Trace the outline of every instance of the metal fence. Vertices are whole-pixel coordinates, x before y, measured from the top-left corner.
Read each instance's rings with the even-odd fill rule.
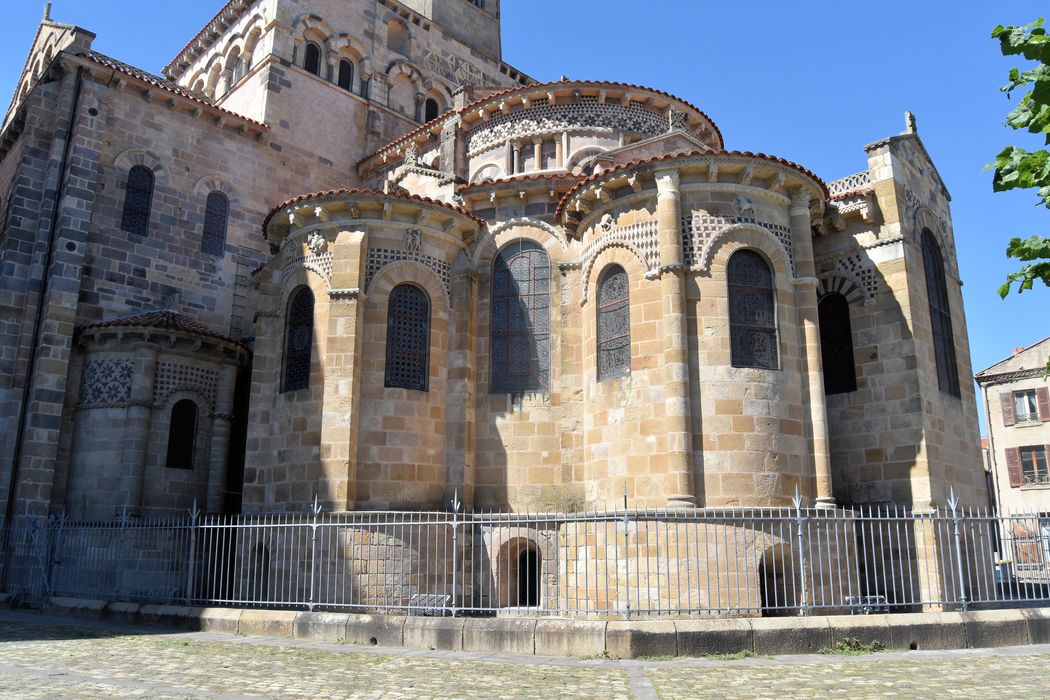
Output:
[[[178,519],[137,520],[125,517],[112,522],[75,522],[60,518],[20,520],[3,529],[2,587],[26,605],[41,605],[54,596],[155,603],[321,610],[381,611],[431,615],[562,615],[578,617],[624,617],[824,614],[1017,606],[1050,601],[1050,519],[1034,515],[1001,514],[960,508],[954,501],[949,508],[923,513],[894,509],[757,509],[637,510],[556,514],[361,512],[338,514],[320,513],[226,517],[193,513]]]

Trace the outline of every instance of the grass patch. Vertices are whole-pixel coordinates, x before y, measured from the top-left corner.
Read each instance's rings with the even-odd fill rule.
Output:
[[[635,658],[636,660],[649,662],[656,661],[664,661],[677,660],[679,657],[672,655],[643,655]]]
[[[756,655],[751,651],[743,648],[742,650],[730,653],[720,653],[710,654],[706,656],[707,659],[719,661],[734,661],[752,657]]]
[[[830,655],[861,655],[879,652],[888,650],[886,646],[880,640],[875,640],[868,644],[864,644],[858,639],[854,637],[844,637],[831,647],[824,647],[819,650],[819,654]]]

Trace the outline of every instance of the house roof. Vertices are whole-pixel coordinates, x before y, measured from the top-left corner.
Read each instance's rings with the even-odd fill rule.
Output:
[[[330,197],[364,195],[378,198],[393,199],[441,207],[471,220],[480,226],[485,224],[483,220],[463,209],[436,199],[410,194],[399,194],[387,193],[380,190],[351,188],[349,189],[334,189],[298,195],[274,207],[265,218],[262,226],[264,233],[269,227],[271,220],[281,211],[286,208],[312,199]]]
[[[1006,366],[1013,360],[1019,356],[1028,352],[1050,341],[1050,336],[1036,342],[1013,353],[1009,356],[976,373],[974,378],[979,379],[995,375],[1001,373],[1011,373],[1019,370],[1019,368]],[[1032,368],[1042,370],[1041,366]]]
[[[194,335],[211,338],[239,345],[239,343],[231,338],[213,331],[205,325],[182,314],[171,310],[154,310],[110,320],[80,326],[77,331],[82,332],[94,330],[121,328],[149,328],[161,330],[172,330]]]

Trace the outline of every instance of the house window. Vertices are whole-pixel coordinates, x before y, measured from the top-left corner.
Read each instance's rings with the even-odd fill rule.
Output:
[[[1016,420],[1018,422],[1026,422],[1039,421],[1039,416],[1036,396],[1036,392],[1033,388],[1032,390],[1013,392],[1013,397]]]
[[[922,231],[922,248],[934,347],[940,391],[959,398],[961,394],[948,294],[945,278],[943,258],[939,247],[933,235],[927,228]]]
[[[471,3],[475,6],[479,8],[484,9],[485,4],[483,0],[471,0]]]
[[[201,241],[201,251],[207,254],[219,256],[223,255],[227,229],[229,209],[229,201],[224,193],[217,191],[213,191],[207,196],[203,233]]]
[[[547,254],[538,243],[521,239],[503,249],[494,262],[492,280],[491,349],[491,392],[496,393],[522,393],[532,391],[546,391],[549,387],[550,348],[550,263]]]
[[[170,420],[166,464],[167,468],[193,470],[196,441],[198,417],[197,405],[191,400],[185,399],[179,401],[173,406]]]
[[[1044,484],[1050,483],[1050,473],[1048,473],[1046,446],[1019,447],[1019,454],[1023,481],[1023,485]]]
[[[313,334],[314,296],[308,288],[303,287],[293,294],[288,307],[286,325],[286,335],[283,392],[290,392],[309,388]]]
[[[827,395],[852,392],[856,390],[856,374],[854,360],[849,303],[843,295],[838,293],[831,293],[820,299],[819,306],[819,320],[824,388]]]
[[[730,257],[727,267],[727,274],[732,366],[768,369],[777,369],[779,361],[778,355],[773,272],[765,258],[757,252],[749,250],[740,250]]]
[[[429,122],[438,117],[440,112],[440,108],[438,103],[434,98],[429,98],[425,101],[424,122]]]
[[[630,373],[631,353],[629,294],[629,279],[625,270],[619,265],[612,265],[604,272],[598,290],[597,323],[598,354],[597,361],[597,381],[626,376]]]
[[[338,80],[337,82],[339,87],[348,91],[352,91],[353,80],[354,76],[354,65],[348,60],[344,59],[339,62]]]
[[[304,66],[307,71],[313,74],[320,76],[321,60],[321,50],[319,46],[311,41],[306,44]]]
[[[411,284],[403,284],[394,288],[389,299],[386,349],[385,387],[427,391],[430,318],[430,302],[423,290]]]
[[[155,182],[153,171],[139,164],[130,169],[128,173],[125,199],[121,227],[122,231],[144,236],[148,234],[152,198]]]

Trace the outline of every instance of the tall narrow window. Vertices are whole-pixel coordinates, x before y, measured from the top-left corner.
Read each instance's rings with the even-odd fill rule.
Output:
[[[166,464],[167,468],[193,470],[194,462],[198,419],[198,410],[196,404],[191,400],[186,399],[178,401],[173,407],[170,420]]]
[[[321,50],[319,46],[311,41],[306,44],[305,53],[304,66],[307,71],[316,75],[320,76],[321,60]]]
[[[348,60],[344,59],[339,62],[338,78],[337,82],[339,87],[348,91],[352,91],[354,72],[354,65]]]
[[[922,231],[922,248],[934,348],[940,391],[957,397],[961,395],[949,301],[945,277],[943,258],[939,247],[933,235],[927,228]]]
[[[727,267],[728,296],[731,343],[731,362],[733,366],[769,369],[777,369],[779,364],[777,340],[775,301],[772,269],[763,256],[751,250],[741,250],[731,255]]]
[[[547,390],[549,386],[550,347],[550,263],[547,254],[538,243],[522,240],[508,245],[497,257],[493,265],[491,335],[491,392],[496,393],[518,393]]]
[[[824,387],[827,395],[856,391],[856,373],[854,360],[849,303],[843,295],[838,293],[830,293],[822,298],[819,303],[819,320]]]
[[[201,241],[201,249],[204,253],[219,256],[223,255],[228,223],[229,207],[229,200],[222,192],[214,191],[207,196],[203,233]]]
[[[385,387],[402,388],[427,392],[430,319],[430,302],[423,290],[411,284],[403,284],[394,288],[389,297],[386,354]]]
[[[290,392],[309,388],[313,334],[314,296],[308,288],[303,287],[292,295],[287,312],[283,392]]]
[[[429,98],[425,101],[424,118],[423,122],[428,122],[439,117],[440,109],[438,102],[433,98]]]
[[[619,265],[613,265],[604,271],[598,288],[597,325],[598,354],[597,363],[597,381],[626,376],[630,373],[631,353],[629,296],[629,279],[625,270]]]
[[[148,234],[151,205],[155,182],[154,174],[150,169],[140,165],[136,165],[129,169],[122,220],[121,229],[127,232],[144,236]]]

